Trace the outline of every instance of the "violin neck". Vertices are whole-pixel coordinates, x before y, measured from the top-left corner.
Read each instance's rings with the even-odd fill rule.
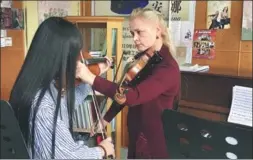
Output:
[[[106,58],[101,58],[103,57],[99,58],[95,58],[87,59],[83,62],[87,65],[90,65],[100,63],[105,63],[106,62]]]

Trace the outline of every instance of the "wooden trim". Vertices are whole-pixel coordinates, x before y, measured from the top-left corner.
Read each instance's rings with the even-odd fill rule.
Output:
[[[223,76],[221,77],[235,78],[246,79],[247,81],[247,79],[251,80],[253,78],[251,77],[236,75],[221,74],[216,72],[215,72],[214,68],[213,70],[211,70],[207,72],[193,72],[181,71],[181,73],[196,75],[205,76],[213,76],[218,77]]]
[[[92,2],[93,1],[87,0],[89,1],[80,1],[80,12],[81,14],[79,15],[84,16],[91,16],[92,4],[91,6]]]
[[[193,102],[184,100],[180,100],[179,105],[181,107],[185,107],[189,108],[198,109],[205,111],[216,113],[227,114],[229,113],[229,108],[227,108],[223,106],[212,105],[203,103]]]
[[[72,22],[79,23],[85,23],[83,22],[88,23],[107,23],[111,21],[114,22],[116,21],[117,23],[117,21],[122,22],[124,21],[124,17],[122,17],[114,16],[116,17],[110,16],[111,17],[107,16],[68,16],[64,18],[68,19],[67,20]]]

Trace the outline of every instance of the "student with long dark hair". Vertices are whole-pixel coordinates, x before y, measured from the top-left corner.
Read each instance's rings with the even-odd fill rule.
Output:
[[[10,101],[20,125],[24,137],[27,143],[31,158],[36,159],[49,159],[53,158],[60,159],[100,159],[105,155],[114,155],[114,146],[111,141],[110,137],[101,142],[98,147],[89,148],[89,147],[77,142],[73,140],[72,121],[72,117],[75,107],[83,101],[89,93],[91,88],[88,84],[82,83],[76,87],[75,85],[77,60],[83,46],[82,36],[77,28],[71,23],[59,17],[51,17],[42,22],[35,34],[27,54],[23,65],[17,78],[11,93]],[[100,65],[101,72],[105,72],[109,68],[110,62],[105,64]]]

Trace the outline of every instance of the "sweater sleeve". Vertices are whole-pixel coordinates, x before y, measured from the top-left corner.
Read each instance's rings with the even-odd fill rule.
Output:
[[[146,103],[153,99],[157,98],[160,95],[166,91],[166,94],[168,94],[172,96],[176,95],[178,91],[180,79],[180,75],[179,70],[176,66],[172,65],[162,65],[157,67],[154,71],[152,75],[135,87],[131,88],[129,88],[129,90],[126,95],[127,99],[125,105],[128,105],[129,107],[133,107],[137,105]]]
[[[108,119],[110,119],[116,115],[125,105],[132,107],[137,106],[137,105],[146,103],[162,94],[163,92],[168,91],[166,92],[172,95],[176,95],[179,87],[180,77],[180,72],[177,66],[171,65],[160,65],[155,69],[152,75],[135,87],[128,88],[128,91],[126,95],[126,101],[122,106],[116,105],[112,105],[110,109],[108,111],[105,117]],[[114,94],[115,95],[118,85],[102,78],[100,77],[96,77],[93,85],[94,89],[109,97],[113,99]]]

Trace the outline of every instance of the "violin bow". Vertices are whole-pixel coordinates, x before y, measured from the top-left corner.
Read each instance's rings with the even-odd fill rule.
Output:
[[[113,82],[115,82],[117,76],[119,71],[120,66],[122,62],[123,56],[125,54],[122,54],[120,60],[119,64],[116,69],[116,72],[113,78]],[[101,111],[103,111],[106,105],[108,98],[109,97],[106,97],[102,106]],[[123,53],[124,53],[124,52],[123,51]]]
[[[96,97],[94,89],[92,89],[92,93],[91,94],[94,106],[97,119],[97,122],[95,126],[99,125],[100,131],[101,129],[102,138],[103,140],[107,138],[106,132],[105,129],[104,123],[101,122],[102,118],[101,112],[99,111],[99,107],[97,97]],[[103,158],[107,159],[108,158],[113,159],[113,156],[111,155],[107,155],[109,156]],[[82,61],[84,61],[84,58],[82,54],[80,54],[81,56]]]

